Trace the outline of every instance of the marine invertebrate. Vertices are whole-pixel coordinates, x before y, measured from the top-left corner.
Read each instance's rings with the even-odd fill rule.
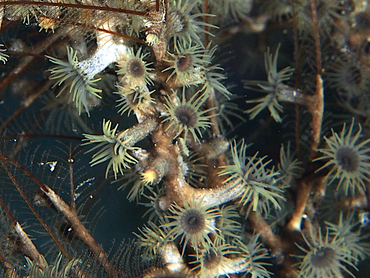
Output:
[[[194,87],[187,88],[183,87],[182,90],[181,98],[173,100],[172,98],[167,98],[167,104],[164,105],[167,109],[168,115],[163,121],[163,123],[168,122],[168,126],[166,127],[166,131],[173,133],[173,137],[175,138],[179,136],[183,133],[183,138],[187,138],[189,133],[191,135],[193,140],[198,141],[201,136],[201,130],[210,127],[211,124],[209,120],[213,115],[206,115],[211,111],[215,109],[214,107],[203,110],[201,108],[204,104],[208,95],[200,90],[193,92]],[[190,98],[186,96],[190,93]]]
[[[173,37],[173,45],[175,49],[178,47],[178,43],[186,43],[195,42],[196,44],[203,45],[203,41],[200,35],[203,34],[213,35],[208,29],[212,28],[216,28],[216,26],[198,19],[200,18],[213,16],[213,15],[200,12],[196,12],[195,7],[199,4],[197,1],[181,0],[171,0],[171,4],[169,9],[167,13],[167,25],[165,31],[165,37],[169,40]]]
[[[358,126],[358,131],[354,134],[355,121],[353,119],[348,129],[344,123],[340,135],[332,130],[332,135],[330,138],[324,137],[327,146],[318,150],[322,155],[315,160],[323,160],[327,162],[316,171],[320,171],[326,169],[329,171],[324,178],[330,184],[335,181],[337,181],[337,189],[342,189],[347,194],[349,193],[354,194],[357,192],[362,192],[366,190],[365,183],[370,181],[370,178],[368,172],[370,165],[369,147],[367,146],[370,142],[370,138],[363,141],[360,140],[362,129],[360,123]]]
[[[5,52],[8,50],[1,48],[0,51],[0,62],[1,60],[4,64],[7,62],[7,58],[10,56],[7,54],[3,52]],[[2,47],[5,45],[1,44],[0,43],[0,47]]]
[[[274,56],[271,54],[269,49],[268,49],[264,60],[265,68],[267,75],[267,81],[245,81],[245,87],[266,95],[260,98],[245,101],[248,103],[256,103],[256,105],[245,112],[249,113],[251,119],[254,119],[260,112],[266,108],[268,108],[272,117],[273,117],[276,122],[281,122],[282,120],[279,113],[283,112],[283,106],[279,103],[282,101],[288,101],[288,96],[295,96],[297,93],[295,89],[283,83],[285,81],[289,80],[294,72],[294,68],[287,67],[279,71],[277,69],[277,60],[279,48],[278,46]]]
[[[245,122],[246,120],[244,116],[243,118],[243,110],[239,108],[237,104],[234,102],[236,102],[238,98],[236,97],[232,97],[228,98],[223,94],[216,94],[217,102],[217,108],[218,116],[220,119],[220,128],[222,129],[226,129],[225,124],[232,129],[236,128],[234,127],[235,123],[231,120],[232,118],[237,119],[241,122]]]
[[[299,242],[296,231],[325,228],[328,218],[321,212],[327,208],[322,200],[324,194],[334,190],[325,179],[333,164],[319,171],[314,171],[330,159],[313,162],[323,132],[321,127],[330,124],[332,128],[339,122],[336,113],[343,112],[333,91],[339,91],[329,83],[327,62],[339,53],[343,61],[361,61],[364,73],[369,63],[366,20],[366,0],[353,3],[355,12],[343,1],[313,0],[308,1],[172,0],[36,1],[9,1],[0,1],[0,42],[4,44],[11,59],[0,67],[0,130],[5,133],[0,139],[0,208],[8,224],[2,237],[5,251],[0,249],[0,274],[24,274],[25,255],[38,267],[43,254],[49,263],[54,259],[50,250],[63,251],[67,262],[76,258],[80,262],[66,276],[95,278],[116,277],[202,277],[237,276],[268,277],[271,273],[282,278],[295,277],[302,264],[293,265],[292,257],[302,252],[295,244]],[[354,265],[368,254],[364,240],[367,231],[344,218],[336,224],[345,226],[343,230],[328,223],[329,243],[337,236],[340,247],[354,250],[353,257],[346,258]],[[102,82],[90,84],[94,89],[102,88],[101,99],[88,91],[87,109],[81,104],[80,114],[69,90],[77,73],[83,86],[101,76]],[[347,113],[361,121],[364,138],[368,132],[368,97],[359,94],[349,100],[350,92],[342,98],[347,102]],[[337,209],[361,210],[362,215],[368,215],[368,197],[362,188],[342,199],[326,199],[330,206],[340,203]],[[58,129],[60,117],[45,117],[50,108],[52,115],[71,112],[90,129],[85,136],[73,125],[67,129]],[[241,68],[244,76],[261,76],[265,73],[256,66],[254,71],[245,70],[245,64],[261,65],[261,55],[246,56],[242,53],[264,53],[265,57],[266,80],[246,82],[247,91],[241,90]],[[73,72],[49,81],[47,68],[62,66],[43,59],[46,55],[60,57]],[[111,244],[131,235],[133,229],[138,234],[141,244],[133,243],[113,256],[105,255],[104,249],[116,249]],[[62,141],[68,150],[54,159],[38,156],[36,147],[57,154],[56,141]],[[257,118],[262,110],[274,117],[247,122],[240,110],[247,99],[250,117]],[[85,157],[78,165],[89,176],[79,180],[75,145]],[[90,235],[75,212],[81,212],[86,222],[94,223],[94,236]],[[33,237],[20,237],[13,223],[28,223],[23,228]],[[285,64],[295,68],[281,69],[276,46],[280,42]],[[112,179],[127,187],[128,195],[113,191]],[[49,245],[30,246],[35,237],[39,243],[40,235],[48,239]],[[49,93],[59,101],[49,106],[41,99]],[[355,66],[352,78],[365,92],[369,84],[358,82]],[[77,210],[78,195],[87,200],[82,212]],[[135,209],[139,201],[143,202],[143,195],[149,202],[143,210]],[[286,134],[294,134],[294,143],[286,145]],[[90,219],[89,213],[100,216],[103,206],[107,211],[103,217]],[[121,260],[123,254],[134,254],[132,260]],[[230,136],[244,142],[229,144]],[[27,27],[18,22],[25,18],[30,21]],[[50,87],[63,78],[67,79],[49,91]],[[246,142],[255,150],[247,155]],[[230,106],[225,100],[243,101]],[[320,23],[325,16],[329,27]],[[149,220],[139,217],[150,212]],[[105,167],[89,167],[104,162]],[[358,131],[354,124],[352,136]],[[342,264],[352,272],[351,265]],[[39,27],[49,31],[39,33]],[[213,24],[219,24],[219,33]],[[80,61],[75,62],[75,52]]]
[[[150,195],[143,193],[145,194],[141,194],[151,202],[147,203],[149,202],[143,202],[139,203],[141,204],[148,208],[148,209],[143,216],[143,217],[149,214],[149,221],[154,221],[159,219],[163,220],[166,214],[165,213],[160,207],[160,202],[162,197],[165,196],[165,188],[162,188],[155,190],[150,187],[148,187],[149,192],[150,190]]]
[[[109,159],[109,162],[106,171],[106,177],[108,174],[111,167],[116,178],[118,173],[122,174],[124,168],[129,168],[129,163],[135,163],[138,161],[128,152],[136,149],[132,145],[132,138],[123,139],[122,134],[117,136],[118,123],[113,129],[111,128],[112,124],[110,120],[107,121],[103,120],[103,135],[95,135],[85,134],[86,139],[84,140],[87,141],[84,145],[89,144],[97,143],[99,144],[89,150],[90,152],[98,149],[98,152],[94,154],[91,163],[92,166],[103,162]]]
[[[326,227],[327,225],[329,235],[333,236],[333,237],[337,236],[343,239],[343,245],[349,250],[350,250],[352,262],[354,264],[370,256],[370,245],[366,238],[368,237],[368,233],[362,234],[362,233],[360,224],[354,212],[350,212],[345,215],[342,211],[339,216],[339,219],[337,224],[326,222]]]
[[[295,153],[291,153],[290,146],[290,141],[285,148],[282,144],[280,151],[280,162],[278,166],[279,171],[281,174],[281,179],[279,179],[279,183],[284,187],[289,187],[293,181],[300,177],[301,176],[303,172],[302,163],[297,159],[294,157]]]
[[[270,265],[270,263],[266,262],[269,258],[267,250],[258,240],[260,235],[258,234],[254,234],[248,239],[248,243],[243,242],[243,241],[237,238],[235,239],[235,243],[242,255],[246,260],[246,265],[242,272],[246,272],[245,273],[244,277],[250,274],[252,278],[260,278],[258,277],[266,278],[270,277],[270,272],[264,267]]]
[[[299,269],[299,277],[311,278],[322,277],[342,277],[342,274],[346,273],[353,277],[356,277],[346,268],[350,267],[357,269],[355,265],[352,263],[353,259],[349,249],[343,244],[343,239],[337,234],[331,239],[327,231],[325,235],[322,235],[321,228],[316,236],[312,230],[310,230],[310,238],[303,234],[303,238],[307,247],[307,249],[299,245],[296,246],[306,254],[297,256],[302,260],[297,265]]]
[[[187,168],[185,176],[187,183],[195,188],[204,186],[203,185],[203,183],[206,178],[206,164],[203,164],[205,158],[194,152],[190,152],[186,150],[182,152],[187,152],[185,159],[184,157],[184,161],[186,164],[186,168]],[[184,140],[179,140],[181,144],[185,144],[181,146],[185,149],[186,148],[187,148]]]
[[[165,227],[159,226],[152,222],[148,222],[148,225],[145,225],[143,228],[139,229],[140,234],[133,233],[140,239],[140,243],[141,247],[145,249],[145,253],[148,257],[151,255],[155,255],[159,254],[160,250],[170,239],[169,229]]]
[[[370,83],[369,74],[369,67],[362,61],[360,61],[354,57],[348,56],[338,55],[333,61],[328,64],[328,71],[325,75],[327,81],[329,86],[337,90],[339,94],[343,94],[349,101],[355,97],[359,97],[365,94]]]
[[[69,92],[65,91],[60,93],[56,96],[53,92],[45,96],[45,104],[42,110],[49,113],[45,122],[46,127],[50,132],[60,134],[64,130],[71,130],[76,132],[78,131],[93,132],[86,124],[84,120],[84,115],[80,115],[78,109],[73,102],[69,102],[70,98]]]
[[[220,216],[220,210],[216,207],[211,207],[202,203],[202,199],[198,200],[184,200],[184,207],[181,207],[175,203],[176,204],[171,205],[170,210],[171,214],[165,217],[166,222],[160,226],[162,227],[170,229],[169,236],[174,239],[181,237],[180,242],[183,246],[182,248],[184,253],[185,248],[189,242],[195,251],[198,258],[201,248],[208,248],[213,245],[213,241],[211,239],[211,235],[217,237],[221,237],[220,231],[216,226],[216,218]]]
[[[138,49],[135,54],[133,48],[128,48],[127,52],[124,58],[118,61],[118,70],[117,72],[120,76],[121,74],[120,81],[121,86],[126,86],[130,89],[133,90],[144,88],[148,84],[153,84],[152,77],[150,73],[153,69],[149,67],[152,63],[145,61],[145,59],[150,53],[144,53],[142,48]]]
[[[229,244],[223,244],[221,245],[211,246],[203,249],[200,255],[196,260],[191,262],[191,263],[196,265],[192,268],[192,272],[197,272],[197,277],[203,278],[212,277],[216,278],[222,275],[226,274],[237,273],[238,270],[232,260],[227,256],[234,256],[239,254],[235,247]]]
[[[252,7],[252,1],[246,0],[248,1],[240,0],[217,0],[209,3],[210,9],[210,13],[215,15],[218,20],[221,18],[224,22],[229,23],[229,21],[233,21],[238,22],[248,17]]]
[[[38,16],[40,15],[40,11],[41,11],[40,7],[36,5],[8,5],[6,11],[6,15],[7,17],[12,19],[13,20],[22,20],[24,24],[29,25],[32,19],[38,20]]]
[[[222,94],[227,98],[228,98],[232,95],[231,93],[225,86],[222,82],[225,78],[226,79],[225,75],[221,73],[223,69],[223,68],[216,64],[217,65],[211,65],[206,68],[205,74],[205,78],[204,83],[202,89],[203,90],[208,93],[211,91],[215,91]]]
[[[95,83],[99,81],[99,79],[93,79],[92,80],[93,76],[84,74],[84,69],[79,67],[79,62],[77,56],[77,52],[73,50],[73,47],[67,48],[68,62],[55,58],[56,57],[47,56],[52,63],[57,64],[49,70],[51,74],[49,78],[52,80],[56,80],[54,87],[63,85],[59,93],[60,94],[66,90],[71,94],[70,101],[74,102],[80,114],[83,110],[89,114],[89,106],[94,103],[93,99],[97,97],[100,98],[99,94],[101,90],[94,87]]]
[[[267,14],[272,18],[276,19],[277,21],[282,22],[284,18],[291,18],[293,14],[293,6],[297,4],[298,1],[299,4],[299,0],[292,5],[286,2],[282,1],[274,0],[266,2],[266,1],[257,0],[258,5],[259,3],[260,12],[263,13]]]
[[[63,264],[63,255],[59,254],[52,265],[48,265],[47,260],[43,257],[40,259],[44,262],[41,264],[34,262],[27,257],[26,258],[27,264],[26,268],[27,276],[25,277],[32,278],[48,278],[52,277],[65,278],[69,277],[69,273],[71,273],[73,269],[79,262],[78,258]]]
[[[206,70],[204,74],[205,79],[204,82],[202,89],[203,90],[208,93],[212,92],[216,92],[221,93],[225,98],[229,99],[232,94],[225,86],[222,81],[226,79],[226,78],[224,74],[223,73],[224,70],[220,65],[212,63],[212,59],[215,55],[215,53],[217,49],[215,46],[211,48],[208,45],[209,50],[209,54],[211,58],[210,60],[210,64],[206,67]]]
[[[119,108],[118,113],[124,114],[126,111],[130,116],[131,112],[138,113],[142,110],[148,109],[148,106],[155,103],[154,99],[150,96],[152,92],[149,91],[147,86],[141,87],[129,88],[131,87],[125,87],[118,85],[119,92],[115,92],[121,97],[117,100],[118,104],[115,106]]]
[[[297,23],[297,27],[301,30],[307,33],[313,34],[315,31],[315,24],[317,23],[318,30],[321,36],[325,37],[332,35],[336,31],[340,30],[341,26],[343,28],[340,23],[345,18],[344,16],[352,7],[348,3],[344,3],[340,1],[323,0],[315,2],[316,16],[316,21],[313,20],[310,12],[312,7],[310,2],[302,1],[296,1],[294,6]]]
[[[221,243],[225,241],[230,243],[233,239],[238,237],[241,229],[241,225],[239,221],[238,220],[240,217],[238,213],[237,212],[237,206],[233,205],[225,205],[220,208],[220,216],[217,220],[216,224],[217,226],[220,230],[223,236],[222,238],[216,238],[216,245],[219,241],[219,239],[221,239]]]
[[[228,176],[224,182],[232,181],[238,184],[242,184],[244,188],[240,199],[239,204],[246,208],[246,212],[245,216],[247,217],[250,211],[258,211],[269,212],[269,203],[273,204],[276,209],[280,208],[278,200],[283,200],[284,198],[282,194],[283,190],[277,186],[277,178],[281,174],[273,169],[268,169],[267,166],[272,160],[265,161],[266,157],[258,158],[258,152],[252,157],[247,157],[246,153],[247,149],[247,146],[243,140],[238,148],[238,146],[234,141],[231,147],[232,163],[231,165],[221,167],[220,176]]]
[[[167,79],[167,83],[174,76],[176,80],[176,83],[182,86],[186,86],[198,84],[203,83],[204,77],[204,72],[205,68],[210,62],[211,58],[207,48],[205,50],[202,46],[196,45],[192,45],[189,43],[185,42],[183,43],[179,43],[177,48],[174,53],[168,52],[170,58],[165,61],[171,65],[163,70],[163,72],[170,71],[170,75]]]

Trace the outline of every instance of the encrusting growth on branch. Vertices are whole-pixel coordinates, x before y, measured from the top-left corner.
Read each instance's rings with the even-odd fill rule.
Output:
[[[360,262],[370,256],[369,234],[370,162],[370,97],[366,93],[370,87],[370,60],[368,45],[370,12],[365,1],[315,0],[304,1],[254,0],[117,0],[94,1],[9,0],[0,2],[0,120],[0,180],[0,275],[13,278],[117,278],[121,277],[150,278],[162,277],[207,278],[230,277],[281,278],[362,276]],[[120,233],[133,227],[135,238],[115,246],[119,240],[133,236]],[[116,184],[128,192],[110,192]],[[142,205],[145,211],[129,208]]]

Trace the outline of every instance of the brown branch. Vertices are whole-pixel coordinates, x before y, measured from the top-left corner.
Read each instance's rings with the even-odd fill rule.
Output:
[[[10,211],[8,207],[5,203],[3,199],[0,196],[0,206],[2,211],[5,212],[6,216],[7,216],[11,223],[12,228],[18,236],[17,240],[19,240],[22,244],[19,246],[24,254],[32,259],[32,260],[37,262],[38,264],[43,265],[43,260],[41,259],[41,255],[31,240],[17,221],[14,216]],[[3,261],[0,257],[0,261],[2,261],[3,263]],[[7,268],[6,265],[5,268]],[[1,257],[1,252],[0,255]],[[7,263],[6,261],[5,264]]]
[[[13,225],[17,222],[14,216],[11,212],[8,207],[5,203],[1,196],[0,197],[0,206],[2,211],[5,212],[5,213],[7,217],[11,222]]]
[[[160,6],[160,0],[156,0],[156,11],[159,12]]]
[[[294,48],[295,70],[295,88],[297,92],[300,80],[301,68],[300,69],[301,63],[301,59],[299,54],[298,41],[298,24],[296,16],[296,12],[295,1],[291,0],[292,9],[293,13],[293,22],[292,20],[293,28],[293,34]],[[297,156],[301,161],[302,159],[301,155],[300,140],[300,122],[299,105],[295,103],[295,139]]]
[[[168,0],[164,0],[164,4],[165,14],[165,20],[167,23],[168,13],[169,8],[169,4]]]
[[[18,237],[22,243],[22,249],[25,254],[38,264],[45,267],[43,257],[39,252],[29,237],[24,231],[19,222],[17,222],[14,228],[15,228],[15,232],[17,233]]]
[[[43,16],[44,18],[51,19],[56,21],[63,22],[63,24],[66,24],[72,26],[79,26],[84,28],[87,29],[98,31],[105,33],[114,35],[114,36],[129,40],[142,44],[148,44],[147,42],[137,38],[133,37],[120,33],[102,28],[97,27],[83,23],[74,21],[67,20],[53,17]]]
[[[208,36],[209,29],[207,23],[208,25],[208,0],[204,0],[203,7],[203,15],[204,13],[203,20],[204,24],[205,22],[204,29],[204,45],[207,46],[209,42],[209,34]]]
[[[71,225],[76,234],[79,239],[83,241],[86,246],[92,251],[94,255],[97,260],[105,270],[109,273],[110,277],[117,277],[117,272],[111,264],[108,259],[107,255],[104,251],[102,247],[95,240],[91,235],[86,228],[81,222],[78,217],[77,213],[66,204],[51,188],[45,185],[43,191],[48,197],[59,212],[62,213]],[[119,273],[122,275],[124,273]]]
[[[299,189],[296,193],[297,195],[295,201],[295,209],[290,220],[289,221],[286,226],[286,228],[289,232],[296,231],[300,231],[301,229],[301,223],[302,219],[311,190],[312,181],[305,180],[301,180],[299,184]]]
[[[315,156],[320,139],[322,123],[323,116],[324,110],[324,101],[323,82],[321,77],[322,71],[321,52],[320,39],[319,28],[317,18],[317,14],[315,0],[310,0],[311,7],[312,19],[314,26],[314,38],[315,42],[316,62],[316,90],[309,108],[309,112],[311,113],[312,119],[311,127],[313,132],[310,150],[310,160],[312,160]]]
[[[184,206],[184,201],[195,200],[202,200],[202,205],[215,206],[237,198],[242,193],[243,185],[241,184],[235,184],[235,182],[229,182],[222,185],[222,179],[219,180],[219,184],[215,184],[213,188],[208,189],[202,188],[194,188],[185,181],[184,174],[181,170],[184,166],[179,158],[181,155],[180,150],[177,146],[172,144],[172,138],[167,137],[161,128],[157,128],[152,135],[152,141],[155,142],[154,151],[156,153],[156,157],[161,157],[165,159],[167,169],[166,174],[163,179],[166,190],[166,194],[161,201],[161,210],[166,211],[174,201],[180,206]]]
[[[13,114],[6,119],[1,125],[0,128],[0,132],[10,124],[20,113],[26,109],[40,96],[44,93],[52,86],[53,82],[49,81],[50,82],[46,82],[42,87],[39,83],[30,90],[36,92],[31,93],[19,106],[13,113]]]
[[[20,63],[13,68],[1,82],[0,85],[0,89],[4,88],[11,83],[14,79],[16,77],[21,73],[28,69],[32,64],[37,56],[26,56],[28,57],[23,57],[23,58]],[[60,39],[61,37],[65,35],[65,33],[63,32],[59,32],[52,36],[48,36],[45,40],[43,40],[38,44],[34,46],[34,54],[38,55],[42,53],[47,49],[54,43]]]
[[[0,2],[0,6],[7,5],[18,5],[25,6],[23,5],[44,6],[59,7],[64,8],[83,9],[96,11],[97,10],[109,12],[122,13],[141,16],[146,16],[148,12],[144,11],[139,11],[117,8],[104,6],[100,6],[92,5],[63,3],[53,2],[47,2],[27,1],[3,1],[5,2]]]
[[[69,147],[69,154],[67,162],[68,162],[69,168],[69,175],[70,181],[69,179],[70,187],[70,200],[71,204],[70,205],[72,210],[75,211],[76,211],[75,195],[74,180],[74,172],[73,163],[74,161],[72,157],[72,144],[70,144]]]
[[[311,126],[312,134],[309,159],[312,160],[316,154],[318,146],[320,141],[322,124],[324,109],[324,96],[323,81],[320,74],[316,74],[316,91],[314,96],[312,96],[312,100],[309,105],[308,109],[312,117]]]
[[[5,259],[2,255],[1,250],[0,251],[0,261],[2,265],[5,270],[5,277],[3,278],[19,278],[19,275],[17,274],[15,269],[10,262]]]
[[[30,171],[25,168],[20,164],[2,154],[0,154],[0,162],[14,185],[21,196],[33,214],[38,220],[43,227],[47,232],[56,244],[65,257],[69,260],[71,259],[66,251],[59,241],[55,236],[47,225],[43,220],[34,207],[24,192],[11,172],[5,162],[6,161],[8,161],[25,173],[34,181],[39,181],[37,182],[42,190],[46,189],[45,185],[40,182]]]
[[[271,228],[266,222],[259,212],[253,211],[251,211],[247,219],[250,223],[253,229],[258,233],[260,233],[260,237],[262,241],[272,249],[271,257],[272,256],[276,258],[277,258],[278,263],[281,263],[284,259],[284,248],[283,248],[281,239],[276,235],[275,235],[271,229]]]
[[[297,277],[296,271],[290,258],[286,251],[291,247],[286,243],[277,235],[273,233],[269,224],[268,225],[262,216],[259,212],[252,211],[248,216],[248,220],[254,230],[258,233],[260,233],[260,237],[263,243],[267,245],[271,250],[270,254],[276,264],[281,266],[280,272],[285,275],[282,277],[288,277],[290,278]]]
[[[217,100],[215,94],[215,92],[213,88],[211,88],[206,104],[208,109],[212,109],[208,112],[209,118],[209,120],[211,124],[211,131],[213,136],[220,136],[221,133],[219,127],[217,115],[217,109],[213,109],[215,108],[217,108]]]
[[[318,26],[315,2],[314,0],[310,0],[311,7],[312,19],[314,26],[314,33],[316,57],[316,64],[317,68],[316,77],[316,90],[314,96],[307,96],[307,104],[306,106],[312,117],[311,123],[312,135],[310,149],[308,171],[311,171],[312,164],[312,160],[316,154],[320,139],[324,109],[324,99],[323,84],[321,76],[322,69],[321,58],[320,38]],[[309,200],[311,190],[314,180],[306,177],[306,179],[302,179],[296,192],[295,209],[289,222],[287,223],[286,228],[289,232],[301,230],[301,221],[306,209],[307,203]]]

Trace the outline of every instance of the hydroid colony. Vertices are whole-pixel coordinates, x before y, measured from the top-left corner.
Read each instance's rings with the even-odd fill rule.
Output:
[[[2,109],[0,164],[2,185],[0,191],[0,251],[1,275],[8,277],[194,277],[356,277],[361,270],[358,264],[370,255],[368,237],[370,134],[369,60],[370,12],[367,1],[311,0],[280,1],[276,0],[212,0],[5,1],[0,2],[1,35],[0,58],[2,64],[1,87]],[[113,212],[115,203],[103,193],[113,188],[126,190],[129,195],[118,200],[126,209],[114,213],[108,229],[113,230],[125,215],[132,216],[126,207],[133,200],[138,208],[145,208],[142,225],[138,219],[130,235],[117,237],[112,251],[112,241],[102,228],[103,209]],[[224,56],[237,57],[240,63],[231,65]],[[263,71],[251,71],[263,65]]]

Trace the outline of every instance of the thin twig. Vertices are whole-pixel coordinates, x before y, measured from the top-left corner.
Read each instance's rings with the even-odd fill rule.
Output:
[[[314,26],[314,38],[315,42],[316,62],[316,89],[315,93],[313,97],[313,101],[310,106],[310,111],[312,118],[311,129],[312,127],[312,135],[310,153],[310,160],[312,160],[316,154],[317,148],[320,140],[322,123],[323,116],[324,110],[324,101],[323,82],[321,77],[322,71],[321,52],[320,39],[319,28],[318,24],[317,17],[316,5],[314,0],[310,0],[311,7],[312,19]]]
[[[62,213],[71,225],[76,234],[79,239],[83,241],[86,246],[92,251],[95,256],[97,260],[105,270],[109,273],[110,277],[116,277],[117,273],[116,271],[109,261],[107,255],[104,251],[102,247],[95,240],[91,235],[86,228],[81,222],[75,210],[73,210],[49,187],[45,184],[43,191],[48,197],[59,212]],[[122,272],[120,274],[124,276]]]
[[[3,278],[19,278],[19,276],[16,272],[15,269],[10,262],[5,259],[2,254],[0,249],[0,261],[2,265],[5,270],[5,277]]]
[[[2,154],[0,154],[0,162],[14,185],[19,193],[22,197],[24,201],[43,227],[47,232],[56,244],[65,257],[69,260],[71,260],[70,256],[68,254],[65,249],[59,241],[55,236],[47,225],[35,209],[34,207],[22,189],[6,164],[5,161],[8,161],[25,173],[32,179],[36,182],[37,179],[32,173],[17,162]],[[40,182],[38,182],[39,185],[42,184],[40,187],[42,190],[46,188],[45,185]]]
[[[98,11],[97,10],[108,12],[111,12],[128,14],[140,16],[146,16],[148,12],[144,11],[140,11],[124,9],[115,7],[101,6],[82,4],[72,4],[63,2],[63,3],[56,2],[32,1],[7,1],[3,2],[0,2],[0,6],[7,5],[7,6],[16,5],[32,5],[57,7],[66,8],[81,9]]]

